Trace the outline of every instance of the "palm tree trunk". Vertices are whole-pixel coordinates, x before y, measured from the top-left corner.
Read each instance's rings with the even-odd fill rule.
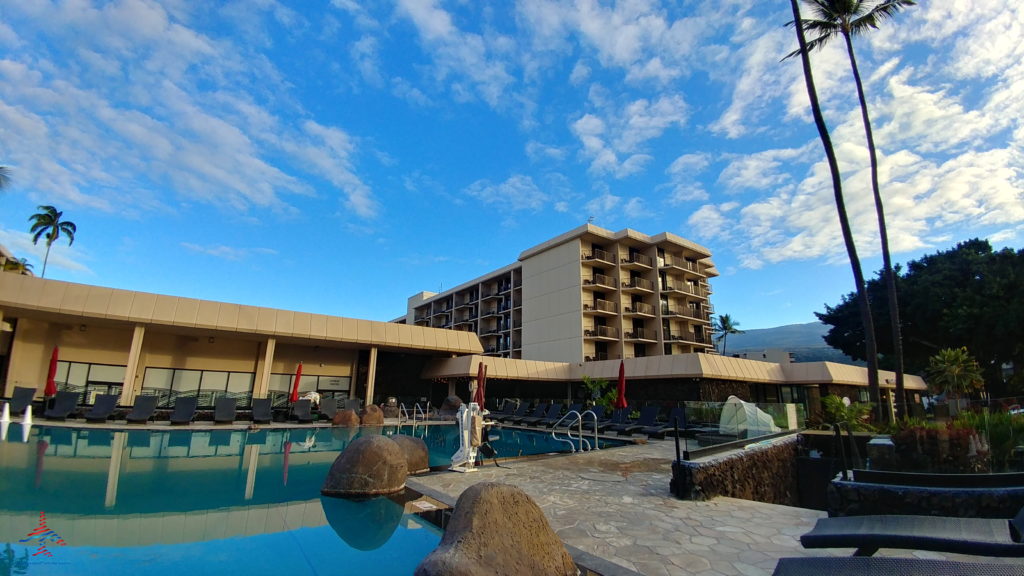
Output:
[[[895,390],[894,407],[897,418],[905,417],[905,392],[901,325],[896,286],[895,273],[892,265],[883,205],[878,178],[878,163],[869,114],[858,65],[855,57],[852,39],[848,31],[844,30],[843,33],[858,94],[869,154],[872,189],[876,208],[883,261],[883,272],[890,316],[895,366]]]
[[[727,333],[724,333],[723,336],[722,340],[723,344],[721,355],[725,356],[726,345],[727,337]]]
[[[874,414],[877,421],[881,421],[882,414],[877,366],[877,350],[869,300],[846,209],[842,189],[841,177],[834,149],[821,110],[815,86],[800,13],[797,0],[790,0],[794,18],[793,22],[797,33],[799,48],[805,81],[815,123],[825,151],[831,174],[835,200],[843,236],[855,281],[858,304],[864,330],[869,396],[874,406]]]
[[[52,244],[52,240],[48,240],[46,246],[46,250],[44,258],[44,262],[40,277],[41,278],[45,278],[45,274],[49,255]]]

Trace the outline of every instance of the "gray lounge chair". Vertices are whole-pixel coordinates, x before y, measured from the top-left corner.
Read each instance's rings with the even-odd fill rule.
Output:
[[[84,418],[90,422],[106,422],[111,416],[117,405],[120,395],[118,394],[98,394],[91,409],[84,414]]]
[[[311,423],[313,420],[313,416],[311,410],[311,400],[307,399],[300,399],[292,405],[292,418],[293,418],[300,423]]]
[[[252,398],[252,423],[268,423],[272,422],[272,400],[269,398]]]
[[[1024,508],[1012,519],[961,518],[936,516],[884,515],[850,516],[819,519],[813,529],[800,537],[801,543],[804,548],[856,548],[855,556],[871,556],[880,548],[896,548],[1001,557],[1024,557],[1024,544],[1021,537],[1024,532]]]
[[[192,422],[195,417],[198,401],[197,396],[184,396],[176,398],[174,408],[169,420],[172,425],[177,424],[188,424]]]
[[[512,412],[503,414],[491,415],[492,419],[501,422],[511,422],[513,419],[525,417],[529,406],[527,402],[521,402]]]
[[[965,575],[986,576],[1024,576],[1024,565],[1016,564],[999,564],[912,558],[866,557],[804,557],[800,558],[780,558],[772,576],[861,576],[879,574],[906,576],[961,576]]]
[[[10,415],[21,415],[32,402],[36,393],[36,389],[32,388],[16,386],[8,403]]]
[[[44,417],[51,420],[64,420],[76,409],[80,396],[80,392],[64,391],[59,391],[55,397],[52,407],[48,409],[44,412]]]
[[[661,408],[656,405],[649,405],[643,407],[637,420],[633,423],[613,426],[609,429],[615,431],[620,435],[630,435],[649,427],[655,427],[658,414]]]
[[[575,422],[576,418],[568,418],[564,421],[561,420],[574,411],[579,414],[582,408],[582,403],[574,403],[567,408],[564,415],[560,413],[560,404],[559,407],[559,412],[554,415],[554,417],[547,417],[538,422],[536,425],[551,428],[560,422],[564,425],[568,425]]]
[[[538,417],[530,417],[524,418],[518,421],[518,424],[526,426],[542,426],[547,420],[556,419],[561,412],[563,405],[560,403],[552,403],[545,413]]]
[[[151,395],[136,396],[135,402],[132,408],[126,416],[127,423],[146,423],[153,417],[156,407],[159,401],[159,397]]]
[[[338,400],[334,398],[322,398],[320,402],[318,410],[320,415],[321,415],[327,420],[333,420],[338,410]]]
[[[539,418],[543,418],[548,410],[550,405],[545,403],[543,403],[536,406],[534,410],[530,415],[523,417],[515,417],[505,420],[505,422],[518,425],[528,419]]]
[[[215,424],[229,424],[234,422],[236,418],[237,408],[237,399],[232,397],[226,397],[222,396],[215,399],[214,418]]]

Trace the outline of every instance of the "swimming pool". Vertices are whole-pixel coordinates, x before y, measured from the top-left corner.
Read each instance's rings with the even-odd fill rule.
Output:
[[[446,466],[458,445],[453,425],[370,429],[318,428],[259,430],[132,430],[124,431],[35,426],[23,437],[20,424],[11,424],[6,441],[0,443],[0,543],[0,574],[123,574],[157,576],[188,571],[190,575],[236,573],[271,575],[341,573],[408,574],[440,540],[440,530],[413,513],[431,507],[414,493],[359,502],[320,498],[319,489],[337,454],[360,434],[407,433],[422,437],[431,450],[431,466]],[[566,447],[547,443],[551,435],[505,429],[490,433],[500,457],[552,452]]]

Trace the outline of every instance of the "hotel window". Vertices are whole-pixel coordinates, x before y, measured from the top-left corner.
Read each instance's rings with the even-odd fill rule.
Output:
[[[209,371],[161,368],[146,368],[141,394],[159,396],[160,400],[157,406],[165,408],[173,406],[176,399],[181,396],[197,396],[199,407],[212,407],[218,397],[224,396],[236,398],[240,406],[247,406],[251,404],[251,397],[254,381],[254,374],[245,372]]]
[[[333,398],[344,399],[349,398],[351,387],[351,376],[321,376],[305,374],[301,376],[298,392],[300,396],[306,393],[315,391],[320,394],[322,398]],[[294,383],[294,374],[275,374],[271,374],[268,390],[268,395],[272,400],[272,405],[276,407],[286,406],[289,401],[292,387]]]
[[[88,405],[94,403],[97,394],[120,394],[122,390],[126,366],[59,361],[55,378],[59,390],[80,392],[82,396],[78,402]]]

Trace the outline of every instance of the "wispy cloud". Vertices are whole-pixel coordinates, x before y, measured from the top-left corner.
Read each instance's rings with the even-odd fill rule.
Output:
[[[192,243],[182,242],[180,245],[188,251],[220,259],[232,261],[241,261],[253,256],[275,256],[279,253],[275,250],[267,248],[242,248],[223,245],[211,245],[205,246]]]

